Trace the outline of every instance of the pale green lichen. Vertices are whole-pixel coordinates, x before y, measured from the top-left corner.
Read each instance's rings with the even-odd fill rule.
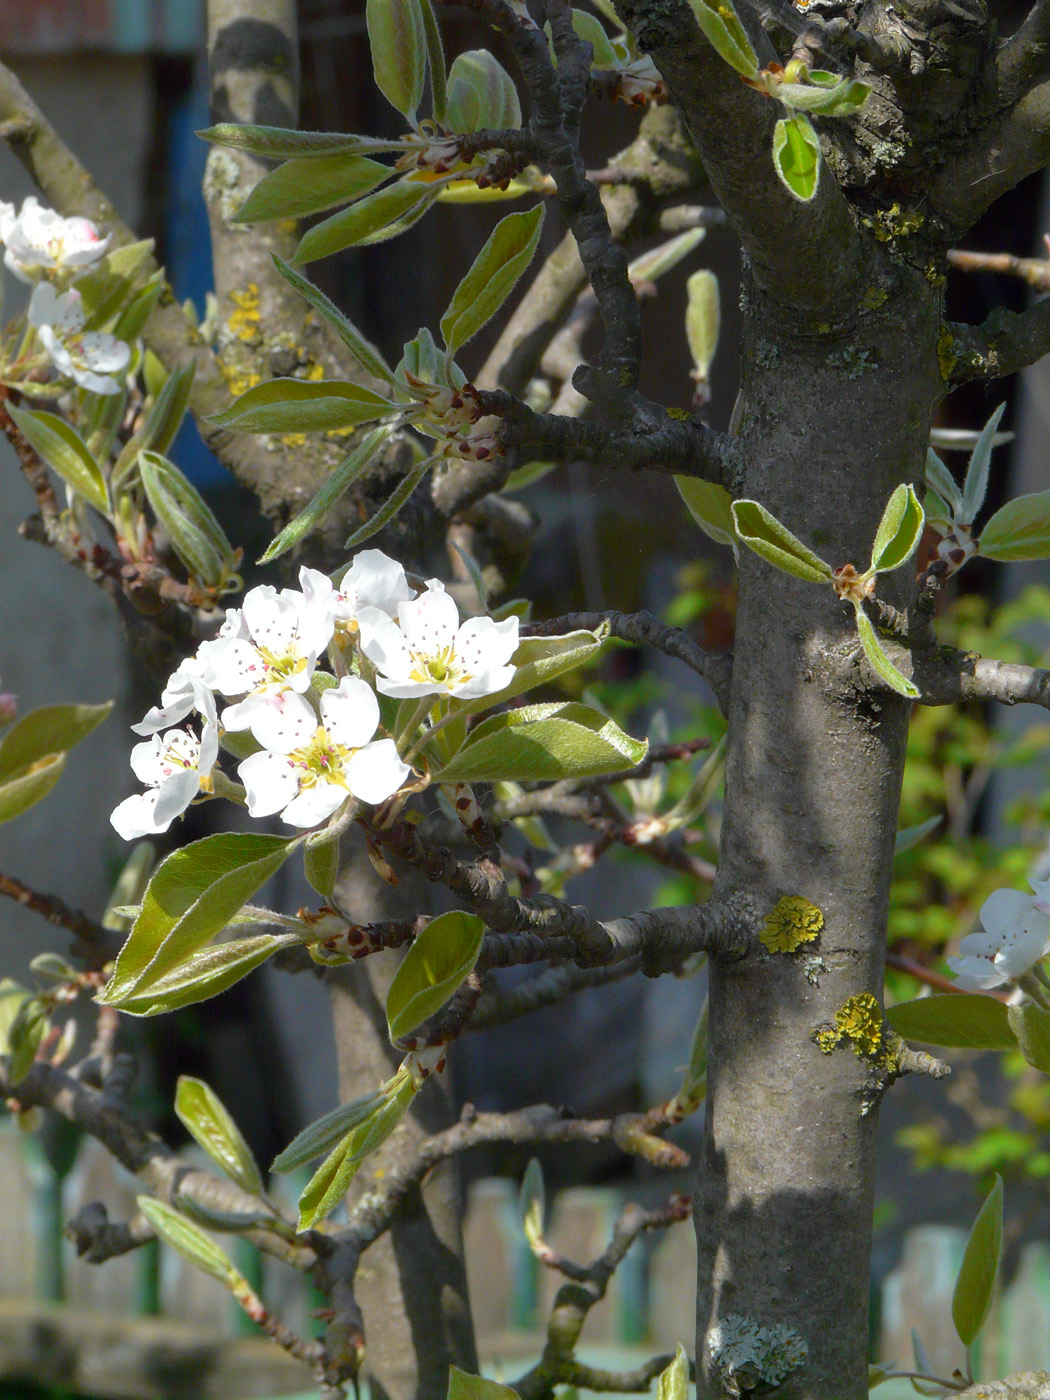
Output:
[[[802,960],[802,968],[808,982],[814,986],[820,986],[820,976],[827,970],[827,966],[823,959],[815,955],[807,955]]]
[[[733,1313],[719,1319],[709,1331],[706,1344],[709,1356],[727,1393],[736,1396],[781,1384],[791,1373],[803,1365],[808,1357],[808,1344],[797,1330],[786,1324],[763,1326],[755,1319],[746,1315]]]
[[[767,916],[760,940],[770,953],[792,953],[801,945],[817,938],[824,926],[824,918],[820,909],[805,897],[796,895],[783,895]]]
[[[944,325],[938,338],[937,345],[937,351],[938,363],[941,375],[945,382],[949,381],[957,365],[961,347],[949,328]]]
[[[854,1053],[859,1056],[875,1056],[882,1046],[883,1026],[882,1012],[874,995],[866,992],[849,997],[836,1013],[834,1027],[827,1027],[815,1033],[816,1042],[823,1053],[828,1054],[844,1041],[848,1042]]]

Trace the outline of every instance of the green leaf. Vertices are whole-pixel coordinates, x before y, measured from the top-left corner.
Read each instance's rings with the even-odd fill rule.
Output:
[[[925,471],[925,481],[933,489],[951,506],[953,513],[959,511],[962,506],[962,494],[945,464],[931,446],[927,452]]]
[[[821,583],[831,580],[833,569],[808,548],[757,501],[741,500],[733,503],[731,509],[734,532],[743,543],[774,566],[809,582]]]
[[[349,1103],[339,1106],[301,1131],[272,1163],[272,1171],[287,1173],[329,1151],[354,1128],[371,1116],[384,1099],[383,1090],[375,1090]]]
[[[946,536],[952,530],[952,510],[948,503],[935,490],[927,489],[923,503],[923,507],[926,524],[942,536]]]
[[[870,666],[884,683],[896,692],[909,699],[917,699],[920,693],[917,687],[894,666],[883,649],[872,624],[862,606],[855,605],[856,618],[859,636],[863,650]]]
[[[558,463],[553,461],[530,461],[512,470],[500,490],[504,494],[522,490],[547,476],[557,467]]]
[[[462,1371],[452,1364],[449,1369],[449,1381],[447,1400],[515,1400],[517,1393],[510,1387],[488,1378]]]
[[[395,1130],[417,1091],[417,1087],[408,1073],[400,1073],[383,1086],[381,1102],[375,1110],[347,1135],[317,1170],[299,1200],[299,1230],[305,1230],[327,1215],[343,1197],[366,1156],[377,1149]]]
[[[1014,1049],[1017,1043],[1011,1029],[1005,1004],[994,997],[962,993],[949,993],[924,997],[887,1008],[884,1019],[905,1040],[948,1047],[975,1049]]]
[[[700,269],[692,274],[687,281],[687,306],[685,319],[687,339],[696,370],[702,377],[707,378],[716,352],[720,329],[720,301],[718,280],[715,273],[707,269]],[[681,480],[697,480],[694,478],[676,478],[681,492]],[[701,483],[708,486],[714,483]]]
[[[396,404],[354,382],[333,380],[310,381],[293,378],[279,378],[251,387],[228,408],[208,421],[231,431],[269,433],[305,433],[343,430],[380,417],[395,410]]]
[[[303,849],[304,861],[304,874],[311,887],[326,898],[330,897],[334,890],[340,866],[340,852],[339,839],[321,831],[308,837]]]
[[[1000,1265],[1002,1241],[1003,1197],[1002,1179],[998,1175],[975,1220],[968,1239],[952,1299],[952,1318],[959,1337],[967,1348],[972,1345],[984,1324],[991,1306]]]
[[[440,324],[441,333],[449,353],[453,354],[488,322],[506,299],[534,256],[544,217],[543,205],[537,205],[533,209],[508,215],[498,223],[457,288]]]
[[[112,327],[112,332],[115,337],[128,343],[133,343],[141,333],[150,315],[164,293],[167,284],[163,271],[159,268],[148,280],[122,307]]]
[[[694,1030],[689,1061],[683,1076],[682,1084],[671,1102],[677,1112],[684,1116],[695,1111],[706,1096],[707,1083],[709,1030],[709,1003],[706,996]]]
[[[39,457],[69,485],[102,514],[108,515],[110,507],[107,483],[99,466],[75,429],[58,415],[46,411],[23,409],[8,403],[7,409],[19,430]]]
[[[542,1168],[537,1158],[533,1157],[529,1161],[523,1177],[519,1193],[519,1213],[526,1238],[533,1251],[542,1246],[546,1203],[544,1182]]]
[[[514,679],[503,690],[475,701],[463,702],[464,713],[472,709],[486,709],[502,704],[588,662],[597,654],[604,641],[592,631],[579,630],[553,637],[528,637],[521,640],[511,660],[515,668]]]
[[[76,283],[85,317],[85,331],[97,330],[108,324],[133,297],[134,289],[153,253],[154,240],[148,239],[110,249],[99,264],[76,278]]]
[[[701,31],[724,60],[745,77],[754,78],[758,71],[758,60],[749,38],[729,0],[688,0]]]
[[[280,935],[263,934],[225,942],[196,953],[181,962],[178,967],[162,976],[146,978],[114,1002],[124,1013],[143,1017],[165,1014],[216,996],[241,980],[279,950],[302,942],[299,932]],[[105,1002],[107,988],[97,1000]],[[240,922],[235,916],[232,924]]]
[[[20,815],[46,797],[61,776],[65,765],[65,752],[58,752],[39,759],[13,776],[0,779],[0,823],[4,823]]]
[[[413,125],[423,93],[426,72],[427,46],[425,24],[418,0],[366,0],[366,23],[371,47],[374,76],[377,86],[391,104]]]
[[[409,471],[392,494],[378,511],[346,540],[344,546],[345,550],[351,550],[376,533],[398,514],[428,471],[438,459],[431,457],[421,460]]]
[[[985,557],[1004,562],[1044,559],[1050,557],[1050,490],[1019,497],[1010,501],[992,515],[980,535],[978,546],[979,553]]]
[[[957,517],[960,523],[972,525],[984,502],[987,490],[991,458],[996,431],[1006,406],[1004,401],[993,413],[982,430],[970,458],[963,490],[963,502]]]
[[[811,83],[781,83],[776,89],[776,98],[786,106],[794,110],[814,112],[826,117],[845,116],[854,113],[864,106],[871,91],[870,86],[860,81],[830,75],[831,85],[818,85]],[[811,73],[810,78],[816,77],[816,73]]]
[[[255,186],[245,202],[232,218],[236,223],[245,223],[303,217],[364,197],[393,174],[391,167],[356,153],[342,153],[318,158],[300,158],[287,161],[268,174]]]
[[[20,1003],[8,1030],[7,1039],[9,1060],[6,1078],[10,1085],[17,1085],[31,1070],[37,1053],[49,1028],[48,1008],[42,998],[30,997]]]
[[[414,338],[404,344],[402,357],[395,372],[397,379],[401,382],[406,382],[406,375],[410,374],[426,383],[448,385],[449,381],[445,372],[444,359],[428,327],[422,327]]]
[[[811,123],[805,116],[799,115],[791,118],[778,120],[774,129],[773,142],[773,160],[778,177],[791,195],[801,202],[810,202],[818,190],[821,156],[819,141]]]
[[[473,968],[480,951],[485,929],[483,919],[461,911],[451,911],[431,920],[410,946],[390,986],[386,1003],[389,1036],[395,1042],[413,1031],[446,1004]]]
[[[675,476],[674,481],[679,492],[695,521],[708,536],[720,544],[735,548],[735,527],[731,497],[725,488],[715,483],[707,482],[695,477]]]
[[[919,824],[898,830],[895,838],[894,849],[894,856],[898,855],[918,844],[940,827],[944,821],[944,816],[939,814]]]
[[[617,55],[602,24],[597,17],[578,9],[573,9],[571,13],[574,30],[579,38],[591,44],[593,52],[592,67],[599,69],[615,69],[619,63]]]
[[[331,475],[308,505],[275,538],[259,559],[260,564],[271,562],[299,543],[309,532],[317,527],[336,503],[365,471],[394,431],[392,424],[374,430],[361,440],[354,450],[335,467]]]
[[[202,1230],[170,1206],[152,1197],[141,1195],[137,1197],[138,1207],[150,1222],[157,1235],[197,1267],[231,1289],[241,1293],[251,1293],[249,1285],[232,1264],[224,1251]]]
[[[188,480],[169,459],[156,452],[141,451],[138,459],[140,476],[152,511],[164,529],[176,553],[191,575],[210,589],[220,591],[235,573],[240,560],[240,552],[234,549],[207,504]]]
[[[2,978],[0,982],[0,1054],[8,1054],[10,1050],[10,1034],[23,1004],[32,999],[27,989],[10,978]]]
[[[176,436],[186,411],[195,373],[195,362],[191,361],[186,364],[176,368],[167,376],[148,413],[140,433],[136,435],[138,449],[164,454]]]
[[[196,132],[197,136],[211,143],[238,150],[265,160],[284,160],[292,158],[322,158],[334,155],[365,152],[376,153],[394,152],[403,149],[398,139],[380,139],[342,133],[298,131],[290,128],[234,123],[221,123]]]
[[[214,1091],[202,1080],[183,1075],[178,1078],[174,1107],[177,1116],[195,1140],[224,1173],[250,1194],[259,1195],[263,1188],[260,1173],[250,1150],[236,1124]]]
[[[440,182],[418,182],[405,177],[357,201],[348,208],[329,217],[309,230],[299,243],[294,259],[295,263],[302,264],[330,256],[352,246],[364,246],[398,236],[418,220],[436,199],[441,189]]]
[[[439,782],[508,781],[554,781],[619,772],[642,761],[648,749],[647,743],[629,737],[609,718],[588,706],[570,702],[527,706],[490,717],[477,727],[457,755],[434,777]]]
[[[432,112],[433,119],[440,126],[447,126],[446,114],[447,100],[445,63],[444,53],[439,26],[430,0],[420,0],[420,7],[423,18],[426,35],[428,66],[430,79]]]
[[[459,134],[467,134],[488,127],[499,129],[521,127],[521,108],[515,84],[505,69],[487,49],[465,51],[456,57],[449,72],[447,102],[447,122],[450,130]]]
[[[689,1390],[689,1363],[684,1347],[678,1343],[674,1360],[659,1376],[657,1400],[688,1400]]]
[[[220,833],[193,843],[169,855],[156,870],[146,890],[139,915],[115,965],[113,976],[99,999],[105,1004],[123,1005],[132,992],[144,992],[166,974],[179,967],[219,932],[251,897],[282,865],[300,841],[258,833]]]
[[[289,282],[330,325],[363,369],[380,381],[393,382],[394,374],[380,353],[357,329],[324,293],[314,286],[294,268],[277,254],[272,254],[274,265],[282,277]]]
[[[1045,1073],[1050,1073],[1050,1013],[1033,1002],[1027,1002],[1020,1005],[1007,1006],[1008,1019],[1025,1059],[1035,1068]]]
[[[0,779],[8,778],[27,766],[73,748],[107,718],[113,707],[113,701],[97,705],[61,705],[38,708],[21,717],[8,728],[0,742]]]
[[[705,231],[702,226],[679,234],[633,259],[628,266],[628,276],[633,281],[654,282],[677,266],[704,239]]]
[[[876,534],[871,557],[871,570],[878,572],[889,572],[901,566],[912,554],[919,544],[924,524],[924,513],[911,485],[900,484],[894,491],[885,509]]]

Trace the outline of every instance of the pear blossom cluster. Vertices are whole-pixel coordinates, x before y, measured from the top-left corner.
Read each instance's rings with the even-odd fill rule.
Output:
[[[1030,973],[1050,951],[1050,881],[1030,881],[1032,896],[1012,889],[996,890],[985,902],[980,910],[981,929],[960,940],[960,956],[949,956],[946,960],[955,975],[956,984],[962,991],[987,991],[1018,980]]]
[[[254,588],[226,616],[215,637],[202,643],[169,679],[156,706],[132,729],[145,740],[132,749],[131,767],[146,789],[122,801],[110,822],[124,839],[160,834],[199,797],[237,796],[256,819],[276,815],[288,826],[308,830],[332,818],[351,799],[376,806],[395,795],[413,772],[392,737],[383,732],[378,694],[399,698],[436,701],[475,700],[502,692],[515,676],[511,659],[518,646],[518,619],[473,618],[461,623],[456,603],[436,578],[415,590],[401,565],[376,549],[360,552],[338,582],[311,568],[300,569],[298,589]],[[237,769],[238,787],[218,766],[222,740],[242,756]],[[340,677],[318,668],[326,653]]]
[[[4,246],[4,264],[19,280],[34,285],[27,316],[46,355],[59,373],[90,392],[107,395],[120,392],[119,376],[126,370],[130,359],[130,346],[108,332],[85,330],[86,320],[81,294],[70,283],[93,268],[106,253],[111,239],[102,237],[94,224],[84,217],[64,218],[30,195],[17,213],[14,205],[0,201],[0,241]]]

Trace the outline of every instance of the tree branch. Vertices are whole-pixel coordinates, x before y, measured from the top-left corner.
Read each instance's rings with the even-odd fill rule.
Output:
[[[1020,27],[1001,44],[996,56],[995,75],[998,98],[1004,107],[1012,107],[1037,83],[1050,76],[1050,0],[1035,0]]]
[[[0,895],[10,899],[35,913],[54,927],[63,928],[73,935],[78,946],[76,951],[92,969],[99,969],[118,952],[122,941],[119,935],[114,934],[79,910],[73,909],[55,896],[36,891],[13,877],[0,873]]]
[[[978,326],[956,323],[945,323],[945,347],[952,364],[949,381],[953,387],[975,380],[989,380],[1004,377],[1038,361],[1050,351],[1050,297],[1045,297],[1019,314],[999,307]]]
[[[549,969],[533,979],[505,992],[487,991],[479,1001],[469,1024],[470,1030],[480,1030],[495,1025],[502,1025],[545,1006],[558,1004],[574,993],[625,979],[641,970],[641,955],[635,955],[608,966],[596,968],[580,968],[573,966],[562,966]]]

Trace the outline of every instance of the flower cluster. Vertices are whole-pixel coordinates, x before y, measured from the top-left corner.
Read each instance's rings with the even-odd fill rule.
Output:
[[[248,591],[239,609],[229,609],[216,637],[207,641],[171,675],[159,702],[134,729],[148,740],[134,748],[130,763],[147,790],[123,801],[111,816],[114,827],[127,839],[161,832],[201,794],[242,794],[217,768],[220,737],[242,735],[226,746],[244,753],[237,771],[250,816],[263,817],[278,813],[287,825],[307,830],[329,819],[351,798],[370,804],[382,803],[400,789],[412,771],[392,738],[381,734],[379,693],[392,697],[473,700],[504,690],[515,674],[510,659],[518,645],[518,620],[480,617],[461,624],[455,602],[436,578],[417,594],[400,565],[376,549],[359,553],[338,584],[315,569],[301,568],[299,590],[261,586]],[[341,679],[317,667],[326,651]],[[194,715],[187,728],[174,727]]]
[[[0,201],[0,241],[5,245],[4,264],[21,281],[34,284],[27,317],[46,355],[59,374],[96,394],[117,394],[121,388],[118,376],[126,369],[130,359],[130,347],[109,333],[85,330],[86,319],[80,293],[68,284],[77,276],[93,268],[108,250],[109,238],[102,238],[92,221],[78,217],[65,219],[29,196],[17,214],[13,205]]]
[[[960,940],[960,956],[949,956],[946,961],[955,975],[957,987],[966,991],[985,991],[1016,981],[1031,971],[1050,951],[1050,881],[1041,882],[1030,880],[1033,896],[1011,889],[996,890],[985,902],[980,911],[982,929]]]

